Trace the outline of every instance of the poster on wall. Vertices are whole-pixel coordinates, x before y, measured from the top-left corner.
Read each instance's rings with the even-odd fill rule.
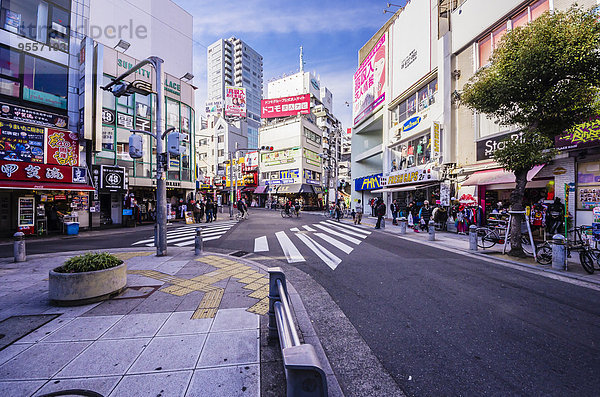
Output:
[[[380,105],[385,101],[386,74],[385,70],[386,64],[386,34],[384,34],[367,56],[353,76],[354,95],[353,100],[353,114],[354,126],[369,115]]]
[[[236,87],[226,86],[225,89],[226,93],[225,98],[225,116],[246,117],[246,89],[242,87]]]
[[[10,161],[36,163],[44,163],[44,135],[45,129],[40,127],[31,126],[19,123],[0,121],[0,159]]]
[[[47,148],[47,163],[50,164],[74,166],[79,166],[79,143],[78,134],[73,132],[48,129]]]

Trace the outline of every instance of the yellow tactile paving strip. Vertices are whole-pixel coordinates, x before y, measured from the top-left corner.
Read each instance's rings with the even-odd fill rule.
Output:
[[[189,279],[185,279],[152,270],[131,270],[127,273],[140,275],[162,281],[171,285],[164,287],[160,291],[177,296],[183,296],[197,290],[205,293],[198,307],[192,316],[192,319],[213,318],[220,305],[225,289],[212,285],[220,281],[232,278],[243,284],[243,288],[252,291],[247,295],[260,301],[246,310],[264,316],[268,311],[268,297],[269,281],[267,275],[260,273],[243,263],[215,255],[201,257],[195,260],[217,268],[217,270]]]

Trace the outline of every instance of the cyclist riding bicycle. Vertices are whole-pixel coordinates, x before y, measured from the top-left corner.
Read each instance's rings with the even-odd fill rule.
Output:
[[[300,210],[300,205],[298,201],[296,200],[294,200],[294,207],[296,214],[298,214]]]
[[[289,215],[291,206],[291,202],[290,200],[286,200],[284,209],[286,214]]]
[[[246,212],[247,212],[247,207],[243,200],[240,198],[237,203],[237,208],[239,212],[240,212],[242,217],[244,217]]]

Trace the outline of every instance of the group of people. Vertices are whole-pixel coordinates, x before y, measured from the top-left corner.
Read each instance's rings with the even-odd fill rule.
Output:
[[[403,218],[407,219],[408,226],[413,228],[414,232],[419,232],[419,229],[426,230],[431,220],[443,226],[444,226],[448,217],[446,209],[440,206],[431,206],[428,200],[424,201],[422,206],[419,206],[415,200],[411,201],[407,206],[402,206],[395,198],[389,207],[392,214],[392,223],[398,226],[398,219]],[[371,208],[371,215],[378,218],[375,228],[379,229],[387,212],[387,207],[381,198],[373,198],[368,203]],[[362,216],[365,211],[360,198],[352,212],[354,220],[354,224],[361,224]]]
[[[190,205],[196,223],[201,223],[204,218],[206,219],[206,224],[217,220],[217,203],[208,198],[205,202],[201,199],[197,201],[191,200]]]

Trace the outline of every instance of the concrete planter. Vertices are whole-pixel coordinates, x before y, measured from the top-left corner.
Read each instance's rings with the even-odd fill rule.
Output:
[[[73,273],[60,273],[53,270],[49,271],[49,297],[52,303],[61,306],[71,306],[87,304],[107,299],[119,293],[125,289],[127,280],[127,268],[125,263],[112,268],[89,272]]]

